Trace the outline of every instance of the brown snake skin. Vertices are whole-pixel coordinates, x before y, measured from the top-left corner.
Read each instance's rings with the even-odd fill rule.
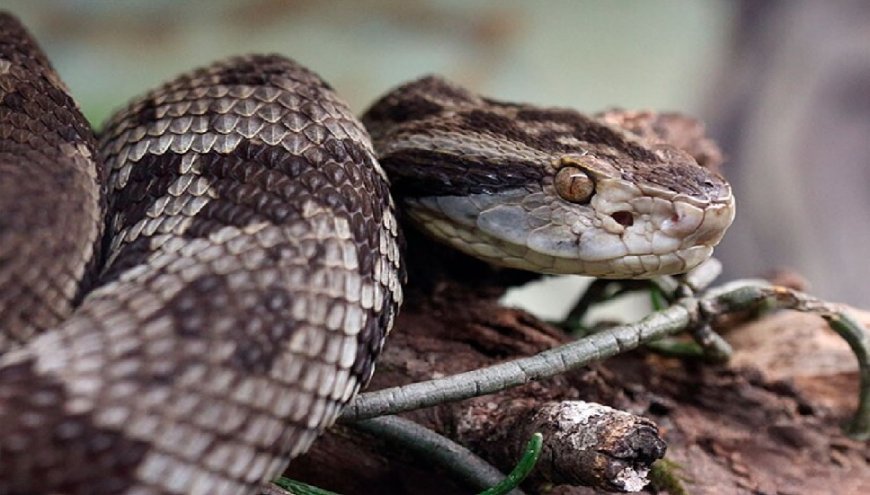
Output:
[[[367,379],[401,300],[397,227],[385,177],[373,155],[366,131],[327,85],[311,72],[277,55],[231,59],[182,76],[137,100],[108,123],[98,153],[108,172],[110,249],[98,286],[65,323],[6,353],[0,362],[0,494],[70,493],[81,494],[233,494],[253,491],[260,482],[276,478],[292,458],[304,450]],[[56,265],[31,273],[27,256],[2,265],[3,291],[62,271],[58,290],[45,292],[41,299],[62,299],[60,310],[34,319],[31,328],[22,323],[30,309],[1,313],[15,341],[52,325],[68,312],[76,293],[72,275],[80,276],[92,258],[99,198],[93,161],[88,160],[93,139],[83,119],[37,48],[11,17],[0,19],[1,157],[0,197],[11,204],[33,207],[15,211],[21,223],[41,226],[34,242],[47,252],[24,254],[56,259]],[[31,227],[2,224],[3,247]],[[23,131],[13,130],[6,122],[19,122]],[[14,252],[31,248],[12,244]],[[55,123],[58,133],[44,130]]]
[[[95,160],[95,141],[92,131],[43,54],[20,24],[9,16],[0,16],[0,123],[0,208],[0,286],[3,292],[0,302],[0,354],[11,346],[26,341],[34,334],[54,326],[70,315],[97,258],[97,249],[103,223],[103,208],[100,187],[101,168]]]
[[[235,57],[183,75],[136,100],[108,121],[97,144],[90,128],[35,42],[11,15],[0,15],[0,495],[65,494],[244,494],[273,479],[327,427],[368,379],[401,303],[404,266],[400,256],[399,223],[382,163],[390,175],[406,219],[429,236],[496,265],[548,273],[576,273],[615,278],[640,278],[687,271],[707,259],[735,215],[729,184],[697,163],[700,155],[714,162],[716,151],[705,145],[694,151],[667,142],[668,126],[686,124],[686,119],[616,111],[590,118],[572,110],[542,108],[487,99],[434,76],[395,89],[375,104],[364,119],[376,142],[331,88],[314,73],[279,55]]]

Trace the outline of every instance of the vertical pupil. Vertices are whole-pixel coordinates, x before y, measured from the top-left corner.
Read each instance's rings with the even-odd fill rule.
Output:
[[[573,197],[577,198],[581,198],[584,194],[584,189],[585,184],[584,183],[583,178],[579,177],[575,175],[571,179],[571,192]]]
[[[564,167],[558,171],[555,180],[556,191],[562,199],[570,202],[579,203],[586,202],[591,196],[594,190],[594,185],[592,181],[583,170],[575,167]]]

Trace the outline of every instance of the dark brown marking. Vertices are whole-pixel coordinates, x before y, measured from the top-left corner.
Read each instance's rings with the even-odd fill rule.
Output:
[[[541,164],[517,160],[509,162],[493,163],[489,161],[429,150],[402,150],[382,157],[381,162],[393,182],[393,192],[400,197],[411,197],[476,194],[492,194],[505,190],[534,185],[539,185],[544,175],[544,170]]]
[[[218,197],[210,201],[197,215],[185,235],[189,237],[201,237],[227,225],[243,227],[257,221],[266,221],[279,225],[298,220],[305,202],[310,201],[330,208],[335,216],[353,217],[360,213],[364,227],[355,233],[356,241],[370,249],[378,247],[377,233],[368,226],[379,224],[384,211],[381,199],[388,196],[387,185],[376,175],[371,158],[361,146],[350,140],[330,139],[320,148],[317,155],[295,156],[280,148],[253,141],[244,141],[231,154],[209,153],[201,155],[202,176],[207,178]],[[359,189],[375,191],[373,195],[359,195]]]
[[[402,123],[418,121],[427,117],[436,115],[446,110],[473,103],[479,100],[474,94],[437,76],[427,76],[398,87],[374,103],[365,113],[363,120],[366,128],[372,135],[376,139],[380,138],[383,130]]]
[[[381,198],[388,196],[387,186],[376,176],[370,156],[357,144],[349,140],[331,139],[324,144],[314,162],[303,156],[291,155],[281,148],[254,141],[244,141],[230,154],[211,152],[199,156],[203,177],[207,178],[218,197],[209,201],[195,217],[185,233],[186,238],[204,237],[225,226],[244,227],[253,223],[266,221],[278,225],[299,220],[306,200],[329,207],[335,215],[348,217],[356,240],[360,243],[361,272],[368,269],[371,261],[365,253],[377,252],[377,233],[369,226],[379,224],[383,213]],[[144,218],[148,209],[157,198],[168,195],[169,187],[179,178],[182,155],[170,152],[161,155],[147,155],[135,164],[125,187],[117,192],[110,211],[124,220],[119,228],[131,227]],[[123,246],[102,282],[116,278],[123,270],[145,262],[149,253],[147,236],[142,235],[136,242]],[[374,197],[357,193],[360,187],[377,193]]]
[[[153,98],[148,98],[143,101],[141,108],[137,112],[130,114],[130,120],[139,126],[147,125],[157,120],[157,108],[158,106]]]
[[[368,119],[379,121],[390,121],[394,123],[402,123],[407,121],[418,120],[437,113],[443,110],[443,106],[428,99],[420,98],[409,101],[402,105],[388,105],[384,104],[372,107],[367,114]]]
[[[112,196],[109,207],[110,219],[119,214],[124,221],[117,227],[121,229],[131,227],[144,218],[148,210],[158,198],[168,195],[169,188],[180,176],[180,165],[182,161],[183,155],[169,152],[162,155],[147,154],[138,162],[133,165],[126,185]]]
[[[99,277],[100,284],[104,285],[114,281],[124,272],[136,266],[147,262],[148,258],[151,253],[151,239],[147,236],[141,236],[132,242],[125,243],[120,253]]]
[[[571,130],[567,133],[560,131],[543,132],[536,136],[531,136],[528,141],[519,140],[534,148],[545,151],[560,152],[578,152],[577,146],[569,145],[558,142],[557,138],[567,135],[594,146],[599,145],[611,147],[634,160],[651,163],[656,163],[660,161],[658,157],[649,150],[628,140],[618,132],[605,125],[595,121],[574,110],[569,109],[525,107],[517,112],[517,122],[534,122],[553,123],[567,125]]]
[[[7,495],[31,495],[35,493],[60,493],[106,495],[124,492],[135,483],[135,470],[151,446],[149,443],[128,438],[122,432],[96,426],[90,414],[70,414],[64,406],[70,398],[63,384],[52,377],[38,374],[34,369],[34,361],[29,360],[21,363],[0,368],[0,474],[0,493]]]
[[[375,316],[369,313],[363,328],[358,337],[357,355],[351,371],[355,375],[363,379],[368,379],[373,371],[375,360],[379,354],[379,346],[385,336],[385,331],[387,324],[391,317],[395,317],[395,307],[385,302],[379,314]]]
[[[197,339],[217,345],[223,342],[233,342],[236,348],[228,359],[227,364],[247,374],[262,374],[271,369],[273,361],[285,351],[284,346],[297,327],[297,323],[292,317],[292,293],[289,287],[274,287],[263,290],[250,289],[250,293],[231,289],[224,275],[209,274],[198,278],[167,302],[156,318],[168,315],[172,320],[175,333],[185,339]],[[217,328],[227,329],[218,333]]]
[[[302,96],[314,97],[317,92],[325,90],[332,90],[331,86],[309,70],[279,55],[255,55],[238,60],[235,64],[224,64],[213,74],[216,79],[208,84],[232,86],[236,85],[263,86],[271,84],[275,78],[284,78],[303,83],[298,89]]]
[[[37,68],[41,71],[50,66],[48,59],[35,41],[20,22],[10,13],[0,11],[0,58],[14,61],[16,65],[22,65],[29,70]]]
[[[699,198],[711,200],[723,197],[729,187],[726,181],[717,175],[697,165],[672,163],[670,164],[656,167],[650,170],[628,170],[623,172],[624,179],[640,183],[650,183]]]

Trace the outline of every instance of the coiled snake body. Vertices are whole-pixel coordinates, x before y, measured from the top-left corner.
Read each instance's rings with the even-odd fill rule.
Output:
[[[0,15],[0,448],[0,494],[68,493],[203,494],[247,493],[276,476],[328,426],[369,377],[402,298],[399,226],[381,159],[409,218],[431,236],[496,264],[551,273],[581,273],[624,278],[685,271],[706,258],[734,216],[728,184],[676,148],[575,112],[489,101],[437,78],[426,78],[395,90],[374,105],[364,119],[376,143],[329,86],[312,72],[280,56],[237,57],[185,74],[136,100],[109,121],[98,142],[43,54],[13,17]]]

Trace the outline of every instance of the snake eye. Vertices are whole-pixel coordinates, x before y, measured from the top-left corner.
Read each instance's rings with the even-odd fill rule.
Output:
[[[566,166],[559,169],[555,177],[554,184],[557,194],[564,200],[575,203],[587,203],[595,191],[595,185],[592,179],[586,172],[579,168],[571,166]]]

